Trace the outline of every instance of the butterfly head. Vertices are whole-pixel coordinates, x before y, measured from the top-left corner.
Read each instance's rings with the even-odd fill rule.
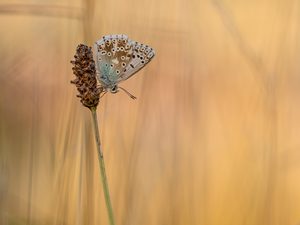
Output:
[[[116,93],[119,91],[118,88],[118,87],[119,86],[115,85],[113,86],[109,89],[111,93],[115,94]]]

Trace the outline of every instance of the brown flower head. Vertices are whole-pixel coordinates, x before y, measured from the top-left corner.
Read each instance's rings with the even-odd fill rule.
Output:
[[[73,57],[76,58],[70,62],[73,64],[72,70],[77,79],[71,81],[72,84],[75,84],[79,93],[77,97],[81,98],[81,103],[86,107],[90,108],[97,107],[100,98],[100,94],[103,90],[103,88],[98,86],[97,85],[95,62],[93,59],[93,54],[91,48],[83,44],[79,44],[77,47],[75,56]]]

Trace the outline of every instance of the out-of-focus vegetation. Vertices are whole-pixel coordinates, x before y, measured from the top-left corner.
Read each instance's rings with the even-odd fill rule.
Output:
[[[229,0],[184,0],[146,1],[142,0],[78,1],[8,1],[0,0],[1,54],[0,73],[0,224],[79,225],[107,224],[107,215],[99,177],[96,151],[93,137],[90,114],[75,97],[76,90],[69,82],[73,78],[70,61],[73,57],[77,43],[91,44],[105,34],[126,33],[130,38],[152,46],[157,51],[154,60],[136,75],[121,85],[139,98],[133,102],[127,95],[121,92],[116,95],[107,94],[101,100],[99,111],[101,134],[112,200],[117,225],[296,225],[300,223],[300,138],[300,65],[300,14],[299,2],[294,0],[237,1]]]

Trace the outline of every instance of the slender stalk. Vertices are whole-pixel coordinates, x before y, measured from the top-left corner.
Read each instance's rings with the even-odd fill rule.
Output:
[[[101,147],[100,137],[99,133],[98,122],[97,118],[96,107],[90,107],[93,119],[93,123],[94,127],[95,137],[97,145],[97,149],[99,164],[100,168],[101,178],[106,204],[107,209],[109,218],[110,225],[115,225],[114,220],[113,211],[109,193],[109,189],[106,175],[105,168],[103,153]]]

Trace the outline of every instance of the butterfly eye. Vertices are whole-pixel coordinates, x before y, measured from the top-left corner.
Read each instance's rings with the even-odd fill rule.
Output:
[[[114,52],[115,52],[115,48],[112,48],[111,51]]]
[[[102,52],[101,50],[101,55],[105,55],[106,53],[106,51],[104,49]]]
[[[126,65],[125,61],[124,63],[123,61],[122,66],[125,67]]]
[[[121,56],[121,60],[125,60],[125,56]]]
[[[117,52],[120,51],[120,47],[117,47],[116,50]]]
[[[111,64],[110,67],[113,68],[113,64]]]
[[[140,62],[143,64],[146,62],[143,60]]]
[[[125,47],[125,49],[129,49],[130,47],[131,46],[127,43]]]
[[[116,74],[119,74],[121,72],[118,70],[116,70]]]
[[[148,48],[147,50],[146,48],[145,53],[148,54],[150,50]]]
[[[112,88],[111,86],[111,90],[110,88],[111,93],[117,93],[118,92],[118,88],[115,84]]]
[[[116,39],[113,39],[112,42],[114,44],[116,44]]]
[[[123,51],[124,51],[124,47],[120,47],[120,50]]]
[[[143,47],[139,50],[144,51],[145,51],[145,47]]]

